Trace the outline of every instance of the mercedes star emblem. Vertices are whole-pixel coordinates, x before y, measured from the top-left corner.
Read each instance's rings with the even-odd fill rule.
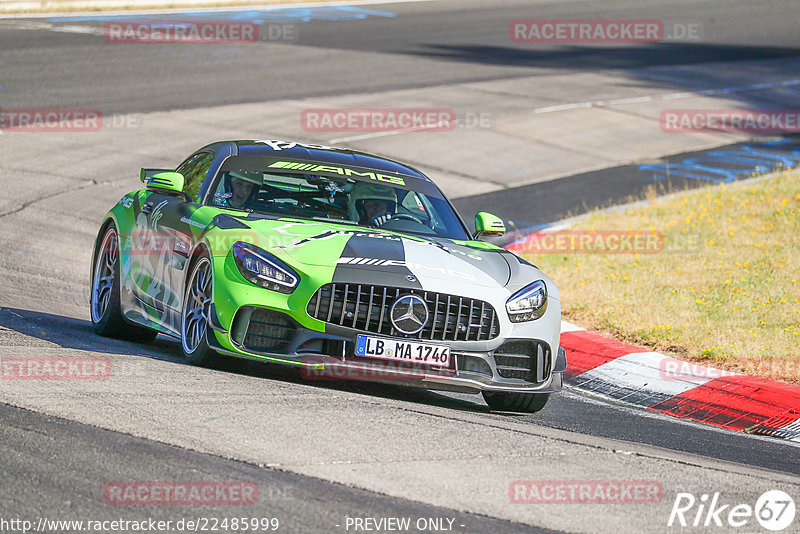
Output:
[[[420,297],[414,294],[408,294],[402,296],[396,300],[391,309],[390,316],[392,325],[400,332],[406,334],[414,334],[422,330],[428,319],[429,312],[425,301]]]

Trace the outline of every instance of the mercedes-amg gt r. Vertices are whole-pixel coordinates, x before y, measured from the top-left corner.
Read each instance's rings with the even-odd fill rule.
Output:
[[[544,407],[550,393],[560,391],[567,358],[560,346],[560,305],[557,287],[537,267],[484,239],[505,233],[504,221],[486,212],[477,213],[473,234],[437,186],[420,171],[401,163],[356,151],[276,140],[220,141],[197,150],[175,169],[141,169],[144,188],[127,194],[106,214],[95,243],[91,272],[90,318],[96,333],[140,341],[152,340],[158,332],[179,339],[188,362],[205,366],[221,355],[299,366],[308,378],[353,379],[399,383],[442,390],[481,393],[490,407],[497,410],[534,412]]]

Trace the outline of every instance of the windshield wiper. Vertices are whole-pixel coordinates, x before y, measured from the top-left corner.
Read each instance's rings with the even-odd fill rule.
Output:
[[[260,219],[275,220],[279,218],[278,216],[268,214],[251,210],[249,212],[244,218],[251,219]]]
[[[331,223],[358,226],[357,222],[351,220],[339,219],[333,219],[325,217],[313,217],[310,219],[314,220]]]

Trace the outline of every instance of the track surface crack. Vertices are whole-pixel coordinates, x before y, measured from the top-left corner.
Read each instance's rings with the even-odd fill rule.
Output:
[[[30,200],[24,202],[19,206],[10,210],[0,213],[0,218],[1,218],[18,213],[36,203],[70,192],[86,188],[98,183],[94,180],[88,180],[81,183],[42,195]]]

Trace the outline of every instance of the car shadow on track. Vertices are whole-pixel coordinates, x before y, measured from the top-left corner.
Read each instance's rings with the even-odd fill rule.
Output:
[[[318,379],[305,377],[299,369],[273,363],[253,361],[235,358],[221,357],[215,363],[213,368],[263,379],[273,380],[324,389],[347,392],[379,398],[389,399],[472,412],[485,413],[491,411],[482,401],[479,395],[462,395],[456,398],[422,388],[383,382],[370,382],[352,379],[335,380],[330,378]]]
[[[167,336],[159,335],[154,342],[147,344],[118,340],[100,336],[94,333],[88,321],[61,315],[11,307],[0,307],[0,346],[21,346],[27,352],[36,347],[60,347],[65,349],[148,358],[189,366],[183,356],[179,343]],[[351,380],[314,380],[303,377],[298,369],[273,364],[228,357],[219,357],[212,367],[216,370],[249,376],[254,378],[274,380],[308,386],[459,410],[484,413],[491,410],[475,395],[473,401],[444,395],[423,389],[392,384],[366,382]]]
[[[122,355],[146,356],[154,359],[183,362],[180,346],[161,335],[151,344],[134,343],[100,336],[94,333],[88,321],[77,318],[32,310],[9,307],[0,307],[0,346],[49,347],[56,346],[67,349]]]

